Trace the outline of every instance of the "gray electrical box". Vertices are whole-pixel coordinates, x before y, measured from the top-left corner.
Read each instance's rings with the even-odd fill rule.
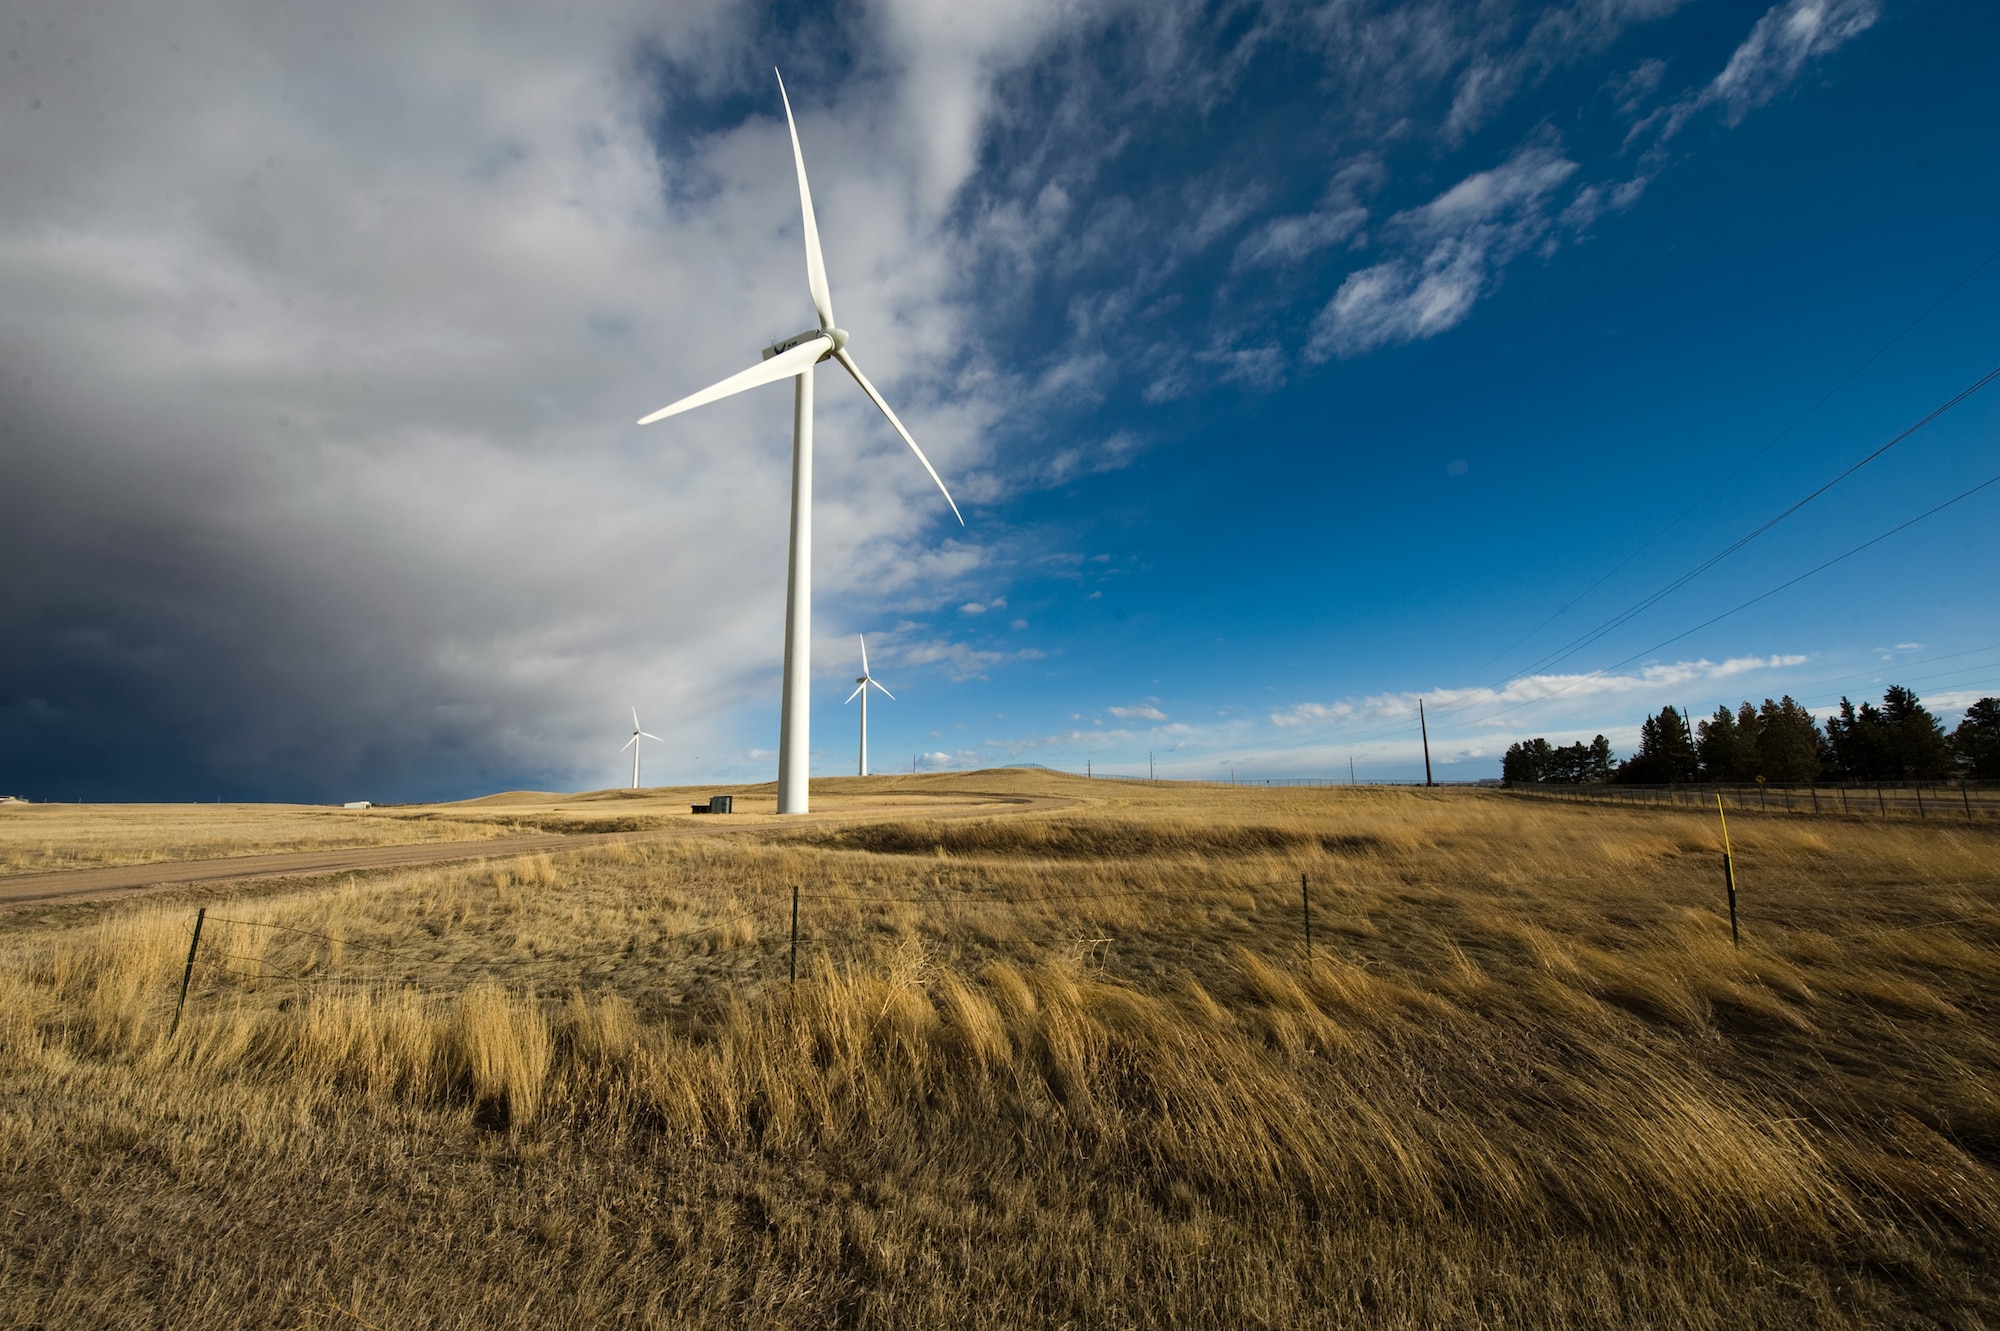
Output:
[[[716,814],[728,814],[733,812],[733,796],[727,795],[718,795],[710,797],[709,806],[709,812]]]

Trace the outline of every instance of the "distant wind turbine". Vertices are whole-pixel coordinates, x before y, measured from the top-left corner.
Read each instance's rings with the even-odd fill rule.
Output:
[[[631,737],[621,749],[630,748],[633,754],[633,771],[631,789],[640,789],[640,741],[645,738],[657,741],[661,738],[644,731],[640,725],[635,706],[633,713],[634,730]]]
[[[861,648],[863,675],[856,680],[857,688],[845,702],[851,703],[858,696],[861,702],[860,717],[860,735],[858,775],[868,776],[867,723],[868,690],[871,686],[893,700],[893,695],[870,674],[865,649],[865,636],[861,636]]]
[[[845,368],[917,456],[963,525],[963,520],[942,481],[904,425],[847,352],[850,333],[836,326],[822,251],[795,122],[780,76],[779,85],[788,123],[800,193],[808,286],[819,325],[764,348],[762,365],[740,372],[643,418],[637,423],[646,425],[749,389],[790,377],[795,381],[794,440],[789,561],[778,780],[778,811],[782,814],[808,812],[812,442],[815,365],[826,358],[835,359]]]

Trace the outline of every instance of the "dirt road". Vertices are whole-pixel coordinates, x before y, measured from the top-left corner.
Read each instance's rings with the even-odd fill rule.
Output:
[[[522,835],[495,839],[371,846],[89,868],[0,877],[0,910],[129,895],[172,886],[234,883],[516,857],[525,854],[571,851],[616,841],[634,842],[691,837],[717,837],[889,818],[958,818],[1001,815],[1069,807],[1077,801],[1058,797],[959,797],[931,807],[902,804],[851,807],[800,816],[732,815],[636,831]]]

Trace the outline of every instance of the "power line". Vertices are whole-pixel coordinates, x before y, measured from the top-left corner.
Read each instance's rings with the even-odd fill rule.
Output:
[[[2000,377],[1998,365],[1975,382],[1838,475],[1751,532],[1604,623],[1488,687],[1494,693],[1557,664],[1626,623],[1768,531],[1805,506]],[[1725,479],[1557,613],[1480,665],[1502,657],[1545,627],[1720,491],[1762,454],[1798,426],[1997,259],[2000,251],[1996,248],[1790,424],[1764,444]],[[1440,715],[1451,716],[1479,705],[1475,697],[1436,709]],[[1376,731],[1352,733],[1347,738],[1366,739],[1383,737],[1400,729],[1400,725]]]
[[[1804,422],[1971,281],[2000,255],[1997,248],[1966,273],[1935,301],[1871,354],[1803,412],[1751,454],[1727,476],[1586,588],[1531,630],[1473,669],[1479,669],[1503,657],[1561,616],[1657,542],[1734,481],[1757,460]]]
[[[1941,512],[2000,482],[1999,474],[1975,485],[1945,501],[1738,605],[1614,664],[1577,676],[1564,685],[1532,698],[1523,699],[1469,720],[1464,724],[1480,724],[1528,706],[1557,697],[1582,684],[1606,675],[1705,628],[1732,616]],[[1349,742],[1383,737],[1406,730],[1406,721],[1400,721],[1360,731],[1338,732],[1327,738]],[[1477,699],[1470,699],[1463,703],[1435,709],[1440,714],[1456,715],[1479,706]],[[1505,681],[1487,691],[1496,693],[1526,677],[1520,676]],[[1964,655],[1993,648],[1974,648],[1954,655]],[[2000,376],[2000,367],[1985,378]],[[1967,393],[1983,385],[1983,381]]]
[[[1872,546],[1957,504],[1977,493],[2000,482],[2000,475],[1995,475],[1924,512],[1736,606],[1616,663],[1576,678],[1569,683],[1540,697],[1522,701],[1475,719],[1469,724],[1477,724],[1529,705],[1558,696],[1588,680],[1601,677],[1733,615],[1849,558]]]
[[[1722,613],[1608,668],[1616,669],[1733,615],[1830,567],[1962,501],[2000,481],[2000,475],[1995,475],[1922,513]]]
[[[1996,366],[1950,399],[1827,482],[1742,537],[1604,623],[1517,673],[1524,676],[1558,663],[1632,619],[1768,531],[2000,377],[2000,366]]]
[[[1626,623],[1768,531],[1835,486],[1957,406],[2000,377],[2000,366],[1997,366],[1851,466],[1746,535],[1603,624],[1535,662],[1488,687],[1495,692],[1557,664]],[[1479,705],[1469,698],[1465,703],[1437,708],[1440,715],[1453,715]],[[1587,679],[1605,673],[1600,670],[1580,678]]]

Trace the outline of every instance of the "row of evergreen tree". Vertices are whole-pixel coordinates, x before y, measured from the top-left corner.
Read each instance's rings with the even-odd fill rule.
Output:
[[[1642,723],[1638,752],[1619,763],[1605,737],[1558,747],[1541,738],[1511,745],[1502,762],[1505,782],[1579,784],[1612,781],[1640,784],[1765,781],[1776,785],[1818,781],[1934,780],[1960,776],[2000,780],[2000,698],[1981,698],[1949,736],[1912,690],[1892,685],[1879,708],[1866,701],[1857,708],[1846,697],[1825,726],[1789,696],[1757,706],[1747,701],[1733,712],[1726,706],[1691,726],[1684,713],[1670,706]]]

